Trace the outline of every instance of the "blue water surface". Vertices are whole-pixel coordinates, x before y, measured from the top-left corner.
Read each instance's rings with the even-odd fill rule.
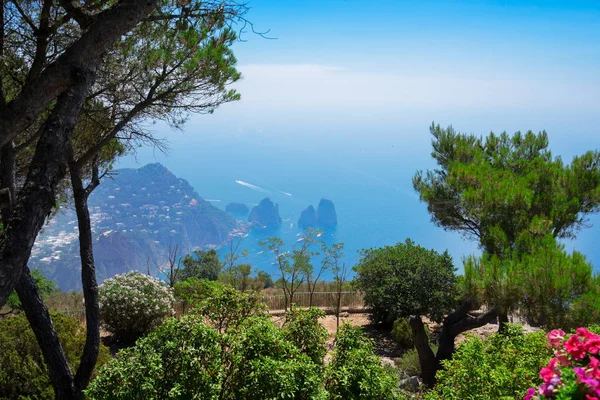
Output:
[[[176,175],[187,180],[202,197],[222,209],[230,202],[241,202],[253,206],[266,196],[278,204],[283,223],[279,228],[253,231],[244,239],[242,246],[250,252],[244,261],[277,276],[273,256],[259,246],[258,242],[272,236],[277,236],[284,240],[287,250],[299,245],[302,232],[297,226],[300,212],[310,204],[316,206],[321,198],[328,198],[335,203],[339,223],[336,229],[323,235],[322,239],[329,243],[343,242],[345,246],[344,262],[352,266],[358,261],[360,249],[395,244],[409,238],[418,244],[442,252],[446,250],[450,253],[459,272],[462,268],[462,257],[479,253],[477,243],[454,232],[447,232],[431,223],[425,204],[420,202],[412,187],[412,177],[417,170],[436,167],[430,157],[430,139],[426,131],[421,133],[417,140],[407,141],[406,135],[381,137],[371,141],[363,135],[357,136],[324,135],[296,136],[283,140],[276,134],[254,135],[250,138],[240,135],[177,135],[168,156],[145,148],[134,157],[127,157],[121,161],[119,167],[138,167],[149,162],[161,162]],[[591,227],[582,231],[576,240],[567,242],[567,247],[583,252],[596,266],[600,261],[600,249],[595,234],[597,228]],[[600,221],[595,215],[590,221],[591,225]]]

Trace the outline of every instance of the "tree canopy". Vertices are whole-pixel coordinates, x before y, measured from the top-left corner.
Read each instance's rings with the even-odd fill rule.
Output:
[[[506,254],[516,248],[524,249],[531,245],[531,241],[549,233],[558,238],[574,237],[577,231],[585,226],[586,216],[597,211],[600,206],[600,151],[590,151],[574,158],[570,164],[565,165],[560,157],[554,157],[549,149],[549,140],[546,132],[534,133],[530,131],[524,134],[517,132],[511,136],[504,132],[499,135],[491,133],[486,138],[456,132],[451,126],[445,129],[433,124],[430,128],[433,148],[432,156],[438,164],[438,169],[415,173],[413,186],[427,206],[433,222],[447,230],[460,232],[467,237],[476,239],[486,253],[500,255]]]
[[[217,252],[213,249],[209,250],[197,250],[192,253],[194,254],[188,254],[180,261],[183,265],[183,269],[181,272],[181,279],[193,277],[200,279],[213,280],[213,281],[217,280],[222,270],[223,266],[218,256]]]
[[[456,305],[456,284],[455,269],[448,251],[441,254],[433,250],[425,249],[408,239],[403,243],[399,243],[393,246],[387,246],[380,248],[363,250],[360,260],[354,269],[357,275],[354,282],[357,288],[365,293],[365,303],[370,309],[375,320],[390,324],[400,317],[406,318],[411,315],[427,315],[434,319],[439,320]]]
[[[210,113],[221,104],[239,99],[239,95],[227,86],[239,79],[231,46],[236,39],[234,24],[245,21],[246,5],[232,1],[194,1],[181,3],[129,0],[110,2],[74,2],[66,0],[42,0],[38,2],[13,0],[2,2],[0,9],[0,181],[0,186],[8,195],[2,210],[2,230],[0,234],[0,306],[4,305],[11,291],[15,288],[41,347],[58,398],[79,398],[89,380],[97,354],[99,339],[97,290],[87,198],[110,167],[115,157],[133,149],[140,143],[163,144],[151,134],[150,123],[160,120],[178,129],[190,113]],[[37,286],[27,266],[33,244],[41,228],[61,200],[72,196],[78,220],[83,293],[85,298],[87,333],[85,348],[76,374],[71,371]],[[66,187],[70,177],[71,190]]]
[[[581,307],[587,308],[587,318],[599,315],[600,309],[591,304],[586,306],[583,302],[587,295],[597,292],[598,278],[593,275],[593,268],[584,255],[575,251],[571,254],[567,253],[563,245],[558,244],[551,234],[539,241],[531,251],[525,253],[514,251],[509,257],[503,258],[493,255],[485,254],[479,258],[472,256],[465,260],[465,294],[478,304],[485,304],[491,308],[496,308],[502,313],[511,313],[518,312],[528,319],[530,323],[542,325],[548,330],[556,328],[567,329],[585,325],[588,321],[580,317]]]

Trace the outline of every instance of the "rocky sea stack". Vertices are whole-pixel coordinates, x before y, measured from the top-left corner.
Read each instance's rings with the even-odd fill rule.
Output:
[[[253,207],[248,218],[249,223],[260,225],[258,226],[268,227],[280,225],[282,222],[279,212],[278,205],[274,204],[269,198],[265,198],[260,202],[258,206]]]
[[[246,204],[233,202],[228,204],[225,209],[227,213],[228,212],[234,215],[246,217],[248,214],[250,210],[248,206]]]
[[[298,222],[299,229],[307,229],[313,227],[317,227],[317,216],[315,208],[311,205],[301,212],[300,218]]]
[[[311,205],[302,211],[298,224],[299,228],[303,229],[314,228],[316,227],[324,229],[330,229],[337,226],[337,216],[334,203],[330,200],[322,198],[316,210],[312,205]]]

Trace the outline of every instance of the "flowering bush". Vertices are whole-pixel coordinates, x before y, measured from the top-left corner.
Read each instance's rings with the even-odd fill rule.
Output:
[[[149,332],[163,321],[164,317],[174,314],[174,297],[170,288],[166,287],[160,280],[143,274],[139,272],[130,272],[123,275],[117,275],[105,281],[99,288],[99,294],[100,316],[105,328],[114,335],[117,340],[124,342],[132,342],[141,336]]]
[[[578,328],[574,334],[567,338],[563,330],[553,330],[548,335],[548,339],[554,350],[555,357],[551,359],[548,365],[540,370],[540,376],[544,383],[538,389],[530,388],[523,400],[529,400],[546,398],[559,399],[583,399],[587,400],[600,399],[600,360],[598,354],[600,350],[600,336],[584,328]]]

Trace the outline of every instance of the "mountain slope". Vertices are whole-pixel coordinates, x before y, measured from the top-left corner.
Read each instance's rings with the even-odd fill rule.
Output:
[[[227,241],[231,232],[243,227],[230,215],[202,199],[186,181],[178,178],[160,164],[150,164],[138,169],[124,169],[117,171],[113,179],[104,179],[90,197],[89,203],[94,237],[94,251],[99,282],[117,273],[123,273],[133,269],[145,271],[148,265],[165,263],[169,246],[179,246],[180,254],[198,248],[208,248],[222,245]],[[67,209],[54,216],[40,235],[33,250],[29,267],[40,269],[64,290],[80,289],[80,270],[77,235],[77,223],[74,211]]]

